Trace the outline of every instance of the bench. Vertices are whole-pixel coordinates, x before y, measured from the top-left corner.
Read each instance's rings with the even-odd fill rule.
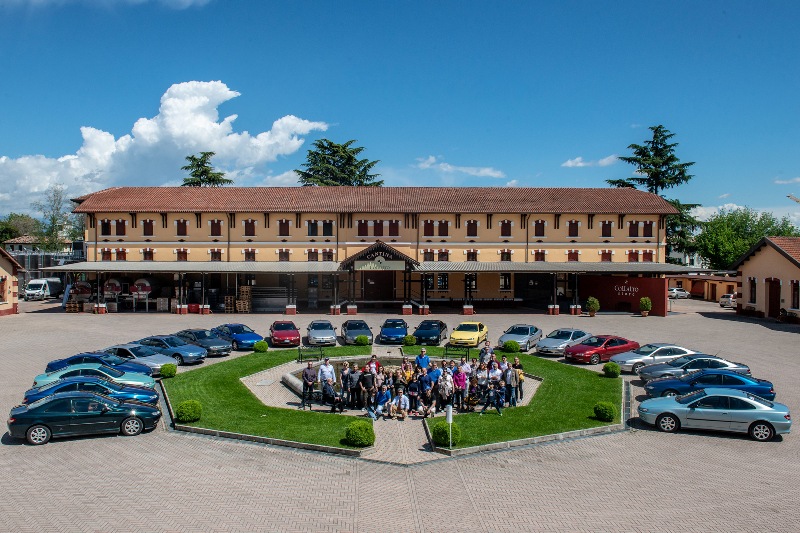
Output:
[[[322,360],[324,356],[324,352],[323,347],[319,346],[312,346],[306,347],[302,345],[298,347],[298,362],[302,362],[310,360],[314,360],[318,361]]]
[[[445,347],[444,355],[446,356],[451,355],[469,358],[469,352],[470,348],[465,346],[455,346],[448,344]]]

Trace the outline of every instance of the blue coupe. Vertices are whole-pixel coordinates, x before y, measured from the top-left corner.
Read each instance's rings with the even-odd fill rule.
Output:
[[[151,368],[144,364],[132,362],[112,354],[101,352],[96,353],[83,353],[62,359],[54,360],[47,364],[45,372],[50,373],[76,364],[93,363],[105,365],[124,372],[131,372],[144,374],[149,376],[153,373]]]
[[[62,379],[79,376],[86,376],[97,377],[118,383],[122,385],[130,385],[146,387],[151,389],[155,388],[155,381],[152,377],[137,373],[127,373],[101,364],[91,363],[86,363],[82,364],[74,365],[53,372],[39,375],[35,377],[32,387],[37,388],[56,381]]]
[[[712,387],[721,387],[745,391],[769,400],[774,400],[776,395],[773,385],[770,381],[755,378],[751,376],[728,370],[706,369],[693,372],[677,378],[661,378],[649,381],[644,388],[648,395],[653,397],[664,396],[673,396],[685,394],[701,389]]]
[[[147,346],[160,353],[174,358],[177,364],[181,365],[185,363],[203,362],[207,355],[207,350],[201,347],[189,344],[179,337],[172,335],[158,335],[145,338],[134,343]]]
[[[63,379],[26,391],[24,395],[23,403],[28,404],[50,395],[62,392],[70,392],[77,391],[101,394],[120,401],[133,400],[155,405],[159,399],[159,395],[152,389],[136,386],[118,384],[107,380],[92,376],[78,376]]]
[[[223,324],[210,330],[220,338],[231,342],[233,350],[253,349],[254,344],[259,341],[263,340],[263,337],[254,332],[251,328],[243,324],[231,323]]]
[[[408,335],[408,325],[403,319],[387,319],[381,327],[378,339],[380,343],[386,344],[393,343],[402,344],[404,337]]]

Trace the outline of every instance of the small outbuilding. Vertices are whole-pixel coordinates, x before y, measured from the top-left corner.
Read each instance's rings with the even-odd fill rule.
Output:
[[[779,317],[782,308],[794,319],[800,315],[800,237],[764,237],[734,264],[733,268],[738,271],[740,297],[737,302],[737,313],[762,317]]]
[[[19,290],[18,283],[18,274],[22,269],[21,265],[4,249],[0,247],[0,316],[18,313],[18,294]]]

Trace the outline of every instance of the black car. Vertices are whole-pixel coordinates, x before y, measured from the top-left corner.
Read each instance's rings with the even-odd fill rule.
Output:
[[[448,340],[448,328],[446,324],[439,320],[423,320],[417,327],[413,334],[416,340],[416,344],[421,345],[438,345],[444,340]]]
[[[209,330],[203,329],[187,329],[177,332],[175,335],[188,343],[205,348],[210,356],[221,356],[230,355],[232,348],[232,343],[219,338],[216,334]]]
[[[108,433],[121,433],[127,436],[137,435],[143,431],[155,428],[162,414],[158,408],[133,400],[121,401],[99,394],[83,392],[61,392],[41,399],[29,404],[12,408],[7,423],[9,435],[14,438],[25,439],[31,444],[38,445],[45,444],[53,437]]]

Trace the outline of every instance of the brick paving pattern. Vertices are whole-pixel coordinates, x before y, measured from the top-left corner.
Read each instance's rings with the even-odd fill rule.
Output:
[[[603,531],[796,531],[800,514],[797,459],[800,442],[795,434],[763,445],[741,436],[700,432],[665,435],[649,428],[603,436],[404,466],[158,430],[134,438],[104,437],[61,439],[37,448],[3,436],[0,448],[0,531],[19,532],[40,531],[91,532],[122,531],[169,532],[249,531]],[[749,364],[755,376],[773,380],[780,401],[799,414],[800,327],[738,317],[714,303],[677,301],[669,318],[598,314],[596,318],[484,312],[478,316],[490,327],[492,339],[511,322],[529,321],[548,331],[560,326],[581,326],[595,333],[619,334],[642,342],[671,341]],[[98,316],[47,312],[52,305],[30,302],[20,306],[29,313],[1,318],[3,371],[0,375],[0,408],[4,413],[18,403],[35,375],[53,358],[186,327],[209,327],[225,321],[228,317],[145,313]],[[238,316],[258,331],[265,331],[276,315]],[[363,314],[370,325],[379,325],[386,315]],[[299,327],[321,315],[294,316]],[[452,327],[462,318],[457,315],[439,315]]]

